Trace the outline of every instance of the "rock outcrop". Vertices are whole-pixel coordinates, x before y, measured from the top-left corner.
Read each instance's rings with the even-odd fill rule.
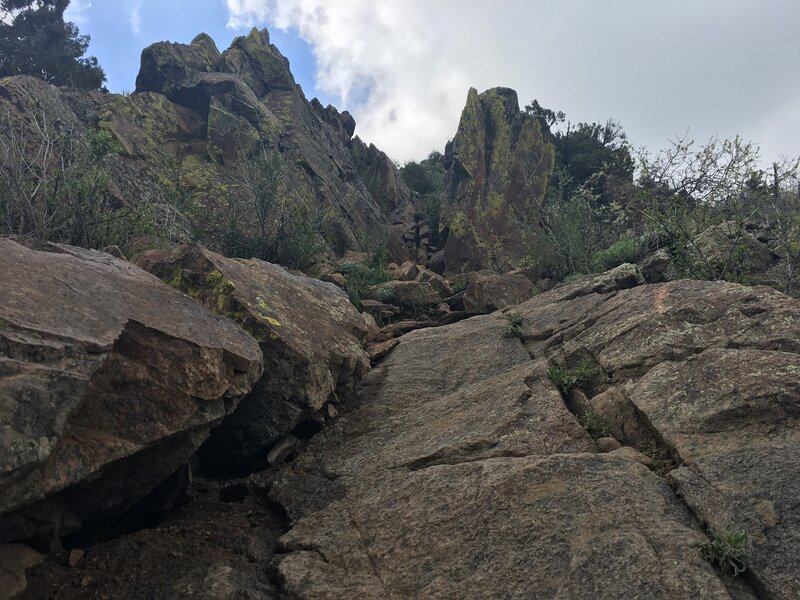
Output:
[[[510,309],[444,327],[408,333],[366,379],[360,405],[314,438],[308,449],[282,471],[271,487],[271,497],[285,507],[294,525],[281,541],[272,569],[287,595],[299,598],[376,597],[543,598],[793,598],[800,594],[797,455],[800,432],[800,303],[768,288],[746,288],[735,284],[686,281],[644,286],[632,265],[611,273],[582,280],[541,294],[513,309],[523,319],[520,328],[509,334],[506,317]],[[699,550],[708,527],[745,529],[750,539],[747,580],[720,578]],[[565,397],[553,383],[553,366],[568,370],[589,359],[598,371]]]
[[[387,243],[392,259],[401,262],[412,255],[402,237],[402,219],[414,212],[411,195],[389,157],[373,146],[367,148],[354,134],[355,122],[350,114],[312,100],[308,102],[291,74],[288,61],[271,42],[267,31],[253,30],[249,35],[236,38],[228,50],[221,53],[208,35],[199,35],[189,44],[157,43],[143,50],[135,94],[123,95],[62,90],[30,77],[13,77],[0,80],[0,110],[10,113],[15,127],[22,127],[33,144],[42,134],[42,123],[46,123],[46,134],[54,139],[64,135],[77,139],[88,133],[104,132],[120,148],[103,161],[117,206],[133,206],[143,202],[170,206],[186,195],[202,205],[213,205],[225,191],[225,178],[240,156],[255,146],[279,153],[286,180],[292,182],[284,192],[293,206],[314,215],[326,215],[332,228],[326,240],[336,254],[363,249],[364,242]]]
[[[0,240],[0,415],[0,541],[33,538],[49,541],[78,530],[85,521],[99,520],[125,510],[182,467],[208,436],[209,429],[230,414],[262,373],[262,357],[256,341],[236,325],[217,316],[131,264],[103,253],[52,244],[35,244],[7,238]]]
[[[201,451],[201,458],[215,469],[228,471],[247,470],[252,459],[262,457],[287,434],[307,435],[319,429],[323,420],[321,411],[329,402],[336,403],[351,396],[356,385],[369,369],[369,361],[359,342],[367,332],[362,319],[345,294],[335,286],[257,259],[245,260],[226,258],[191,243],[170,251],[150,251],[138,257],[136,263],[215,312],[237,323],[257,339],[264,357],[264,375],[238,407],[214,432]]]
[[[444,248],[447,273],[457,273],[488,268],[501,271],[512,270],[525,255],[528,242],[540,235],[540,211],[554,161],[554,148],[544,137],[537,119],[520,111],[516,92],[506,88],[494,88],[480,94],[471,88],[454,140],[447,145],[445,155],[445,192],[443,200],[444,224],[447,240]]]
[[[466,286],[463,297],[464,310],[473,313],[486,313],[522,303],[533,295],[535,291],[535,285],[525,276],[518,273],[512,273],[500,274],[489,271],[479,271],[460,276],[466,279]]]

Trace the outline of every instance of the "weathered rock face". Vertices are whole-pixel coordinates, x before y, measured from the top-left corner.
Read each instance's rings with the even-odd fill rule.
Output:
[[[258,140],[281,151],[290,170],[291,191],[296,197],[293,201],[333,212],[339,251],[360,248],[359,235],[385,240],[390,230],[389,216],[397,207],[410,203],[410,194],[400,180],[394,165],[378,149],[373,149],[372,162],[381,164],[380,174],[372,173],[367,178],[369,188],[360,177],[362,170],[367,177],[367,168],[358,169],[350,152],[350,141],[356,124],[348,113],[339,114],[332,106],[324,109],[316,102],[308,103],[289,70],[289,63],[270,42],[267,31],[252,31],[248,36],[236,38],[228,50],[220,54],[207,36],[198,36],[190,46],[165,43],[155,44],[143,51],[141,71],[137,79],[137,92],[153,92],[164,95],[171,103],[194,110],[206,122],[207,160],[220,150],[226,158],[234,158],[239,146]],[[404,247],[389,244],[394,258],[402,260],[407,253]]]
[[[255,340],[235,325],[216,316],[129,263],[98,252],[48,244],[29,247],[9,238],[0,241],[0,399],[0,541],[43,535],[65,534],[79,528],[83,519],[98,519],[126,509],[177,470],[207,437],[209,428],[230,413],[262,373],[262,358]]]
[[[740,230],[735,223],[728,222],[710,227],[700,234],[694,241],[694,245],[698,254],[696,258],[703,261],[717,273],[728,273],[732,276],[739,277],[749,282],[764,284],[768,283],[767,273],[773,264],[777,262],[778,256],[774,255],[768,246],[760,241],[751,233],[745,230]]]
[[[333,284],[325,283],[259,260],[228,259],[195,245],[184,245],[172,251],[151,251],[138,257],[137,264],[218,313],[238,323],[258,340],[264,357],[264,376],[231,416],[216,429],[200,454],[212,467],[233,469],[246,468],[245,462],[260,451],[267,450],[295,428],[316,417],[326,403],[351,395],[355,385],[369,369],[369,363],[359,341],[367,332],[363,321],[344,293]]]
[[[479,95],[475,89],[470,89],[455,138],[446,147],[445,166],[444,224],[448,231],[445,249],[446,269],[449,274],[490,268],[501,271],[511,270],[526,255],[526,242],[539,233],[539,211],[554,162],[554,148],[543,138],[538,119],[520,112],[516,92],[506,88],[493,88]]]
[[[76,137],[95,130],[109,133],[122,149],[103,162],[110,175],[110,191],[120,205],[132,206],[143,200],[171,203],[179,190],[202,204],[213,204],[224,191],[223,178],[241,153],[256,144],[280,153],[290,202],[314,214],[327,214],[333,227],[329,242],[336,253],[343,254],[347,249],[360,250],[365,239],[388,243],[391,259],[401,262],[412,255],[401,237],[402,226],[392,226],[414,212],[411,196],[390,159],[375,147],[365,148],[360,140],[351,140],[356,126],[351,115],[306,100],[289,69],[289,63],[270,42],[268,32],[253,30],[248,36],[236,38],[229,49],[221,53],[209,37],[201,34],[189,44],[158,43],[144,50],[135,93],[129,96],[61,90],[29,77],[4,78],[0,84],[0,111],[20,114],[20,124],[31,117],[46,118],[52,135],[67,133]],[[36,140],[37,130],[30,122],[30,140]]]
[[[522,303],[533,295],[535,289],[534,285],[528,278],[521,274],[500,274],[489,271],[480,271],[467,274],[467,285],[463,299],[465,311],[476,313],[487,313],[495,310]]]
[[[504,311],[406,335],[365,380],[362,403],[313,439],[308,449],[282,471],[271,488],[271,497],[285,507],[294,525],[282,539],[272,567],[285,594],[299,598],[374,597],[543,598],[793,598],[800,595],[800,526],[797,516],[800,391],[800,303],[768,288],[746,288],[735,284],[686,281],[644,286],[634,266],[625,264],[614,271],[545,292],[514,308],[524,319],[516,335],[507,334]],[[751,543],[746,581],[721,579],[699,552],[706,526],[747,530]],[[571,367],[587,357],[600,369],[580,394],[563,397],[548,378],[551,366]],[[578,423],[587,410],[607,418],[599,446]]]

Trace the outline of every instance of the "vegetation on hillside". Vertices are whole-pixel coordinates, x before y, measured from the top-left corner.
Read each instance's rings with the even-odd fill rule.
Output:
[[[771,258],[780,258],[779,267],[770,271],[771,282],[787,293],[800,293],[800,172],[798,161],[783,159],[773,162],[770,171],[763,170],[758,147],[737,137],[726,140],[714,138],[702,145],[685,136],[672,141],[660,151],[634,150],[618,122],[565,124],[565,113],[541,107],[535,100],[525,109],[547,127],[556,149],[556,163],[541,216],[545,236],[531,247],[528,265],[539,275],[556,279],[608,269],[624,262],[635,262],[661,247],[669,254],[676,276],[713,280],[722,279],[751,284],[753,271],[767,271]]]
[[[419,196],[418,205],[421,209],[417,216],[420,220],[424,219],[430,228],[431,234],[430,242],[435,245],[439,243],[442,196],[444,189],[444,172],[443,155],[435,150],[430,152],[427,158],[419,162],[409,161],[399,169],[400,175],[410,190]]]

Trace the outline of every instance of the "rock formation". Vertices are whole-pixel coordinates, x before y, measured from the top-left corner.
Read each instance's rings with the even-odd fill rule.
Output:
[[[344,293],[334,286],[256,259],[247,260],[229,259],[192,244],[182,246],[172,251],[150,251],[137,258],[137,264],[217,313],[237,323],[257,339],[264,357],[264,375],[232,414],[215,430],[199,454],[207,464],[226,471],[248,471],[248,462],[259,452],[273,448],[284,436],[315,432],[324,420],[320,412],[330,401],[335,404],[351,396],[357,383],[369,369],[369,363],[360,343],[366,332],[361,318]]]
[[[603,277],[585,280],[539,295],[516,308],[524,321],[518,336],[508,336],[503,312],[408,334],[366,380],[361,406],[314,439],[307,451],[280,474],[270,494],[287,509],[294,526],[281,540],[274,567],[286,594],[299,598],[380,597],[614,598],[619,597],[676,598],[793,598],[800,594],[800,525],[796,508],[800,399],[800,303],[767,288],[747,288],[733,284],[686,281],[638,287],[625,268]],[[752,541],[747,580],[721,580],[699,553],[706,526],[743,528]],[[601,370],[584,391],[563,398],[548,376],[554,366],[572,367],[587,358]],[[625,447],[605,455],[578,422],[588,412],[601,417]]]
[[[516,92],[506,88],[494,88],[480,94],[471,88],[454,140],[447,145],[445,154],[446,184],[443,207],[447,241],[444,249],[447,273],[457,273],[488,268],[505,271],[515,268],[517,262],[525,257],[527,243],[541,234],[539,213],[554,161],[554,148],[544,137],[537,119],[520,111]]]
[[[515,306],[441,327],[431,326],[385,341],[387,347],[370,353],[377,364],[346,404],[327,402],[338,381],[353,385],[365,368],[357,339],[365,328],[332,284],[315,282],[261,262],[225,259],[194,245],[142,256],[137,261],[186,294],[182,297],[129,265],[124,270],[155,286],[147,292],[203,315],[199,323],[226,331],[236,322],[258,339],[267,365],[265,376],[200,450],[199,461],[226,454],[239,461],[262,443],[277,467],[228,484],[199,481],[194,507],[158,528],[85,549],[84,567],[65,567],[67,556],[28,569],[27,576],[40,595],[65,581],[97,580],[97,594],[128,595],[142,588],[179,596],[187,590],[213,590],[214,597],[377,598],[437,597],[580,598],[795,598],[800,592],[800,531],[796,503],[800,471],[800,303],[772,289],[719,282],[680,281],[646,286],[636,266],[628,265],[543,292]],[[721,576],[700,552],[710,529],[745,530],[749,538],[744,576]],[[46,260],[87,261],[106,276],[100,289],[114,285],[106,270],[125,265],[108,256],[60,248],[61,255],[20,248],[16,252]],[[321,407],[328,423],[302,447],[284,434]],[[136,482],[177,452],[161,444],[158,460],[146,452],[150,464],[128,462],[127,474]],[[113,579],[101,567],[118,555],[131,556],[139,541],[152,547],[153,556],[116,564]],[[272,517],[260,498],[265,493],[289,518]],[[42,284],[35,268],[28,268],[31,290]],[[158,346],[153,358],[164,364],[168,344]],[[424,270],[408,283],[432,283]],[[290,416],[276,429],[268,416]],[[23,566],[7,575],[18,586]],[[213,317],[200,303],[229,318]],[[62,569],[88,573],[82,580]],[[12,546],[0,550],[27,557]],[[79,292],[65,286],[67,300]],[[257,430],[266,436],[250,445]]]
[[[206,438],[211,427],[229,415],[262,373],[262,356],[254,339],[234,324],[217,317],[129,263],[98,252],[50,244],[28,246],[12,239],[0,239],[0,399],[0,541],[35,538],[54,539],[77,530],[85,523],[124,511],[183,466]]]
[[[340,113],[332,107],[323,108],[316,99],[308,102],[290,72],[288,62],[270,42],[268,32],[253,30],[249,35],[235,39],[230,48],[221,54],[208,36],[199,34],[190,44],[157,43],[144,50],[135,93],[130,96],[61,90],[29,77],[13,77],[0,80],[0,110],[11,113],[16,126],[28,127],[32,141],[38,133],[32,119],[46,119],[51,135],[67,132],[77,137],[87,132],[107,132],[122,149],[104,161],[111,178],[111,191],[119,206],[134,206],[143,199],[172,201],[178,185],[200,203],[213,202],[220,192],[222,177],[241,154],[255,144],[279,152],[290,186],[286,191],[294,205],[328,216],[333,226],[328,239],[335,253],[364,249],[365,242],[386,243],[393,260],[402,261],[412,256],[401,235],[402,227],[391,226],[414,212],[411,196],[390,159],[374,146],[367,149],[358,138],[353,139],[355,122],[348,112]]]

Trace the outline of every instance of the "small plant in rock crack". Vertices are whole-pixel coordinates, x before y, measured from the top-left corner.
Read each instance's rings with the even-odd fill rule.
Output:
[[[571,389],[575,386],[577,382],[572,372],[560,367],[552,367],[547,374],[549,381],[559,388],[563,394],[568,394]]]
[[[599,372],[599,367],[590,359],[582,359],[571,372],[575,379],[577,386],[586,386]]]
[[[503,328],[503,334],[508,337],[516,337],[522,340],[523,334],[522,329],[524,322],[523,314],[517,311],[513,311],[503,317],[507,323]]]
[[[599,373],[599,368],[589,359],[584,359],[577,364],[575,368],[568,370],[561,367],[554,367],[549,370],[547,375],[550,382],[557,386],[566,396],[574,387],[583,387],[590,383],[593,378]]]
[[[748,534],[744,531],[727,528],[720,530],[709,528],[711,539],[701,546],[701,551],[705,559],[718,568],[721,574],[729,574],[735,577],[746,570]]]
[[[610,429],[607,423],[601,416],[596,413],[590,411],[584,413],[578,417],[579,424],[585,429],[594,440],[611,436]]]

